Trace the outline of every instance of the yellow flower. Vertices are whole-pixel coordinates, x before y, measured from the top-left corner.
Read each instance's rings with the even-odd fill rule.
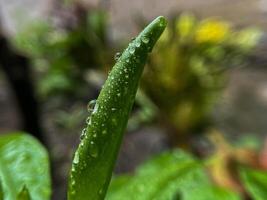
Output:
[[[205,42],[209,42],[218,43],[223,41],[227,36],[230,32],[230,26],[228,23],[221,21],[220,21],[213,19],[208,19],[210,20],[206,20],[199,24],[195,34],[195,38],[196,42],[201,43]]]

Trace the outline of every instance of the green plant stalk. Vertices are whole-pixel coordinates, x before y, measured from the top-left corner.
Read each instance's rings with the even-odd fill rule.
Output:
[[[103,200],[105,196],[110,180],[122,139],[123,133],[126,127],[129,115],[133,105],[139,81],[149,53],[164,30],[167,23],[165,18],[160,16],[150,23],[129,45],[122,54],[111,71],[103,87],[97,100],[84,136],[75,154],[71,170],[69,183],[68,196],[68,200]]]

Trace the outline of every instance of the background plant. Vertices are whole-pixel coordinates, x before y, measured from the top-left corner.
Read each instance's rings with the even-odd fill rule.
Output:
[[[65,6],[61,12],[67,12],[72,17],[60,19],[62,23],[58,24],[53,23],[53,19],[46,21],[39,21],[33,24],[23,31],[16,35],[13,42],[14,46],[29,57],[38,75],[36,79],[38,93],[43,98],[45,98],[57,95],[68,95],[81,96],[88,85],[87,76],[89,69],[103,69],[108,64],[110,60],[108,56],[111,49],[108,50],[107,23],[106,14],[104,11],[92,9],[86,9],[77,4],[72,3],[68,6]]]
[[[256,45],[259,40],[261,33],[258,29],[250,28],[239,30],[232,28],[231,24],[218,18],[211,18],[200,20],[190,14],[183,14],[173,19],[164,34],[155,48],[155,52],[149,60],[142,83],[142,87],[148,96],[159,109],[158,119],[172,128],[172,132],[181,136],[191,133],[198,132],[210,122],[210,115],[216,103],[226,84],[227,76],[231,68],[244,66],[247,62],[248,56]]]

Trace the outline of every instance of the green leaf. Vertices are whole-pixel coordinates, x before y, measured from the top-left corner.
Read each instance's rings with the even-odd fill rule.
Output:
[[[3,200],[4,199],[4,195],[3,191],[2,182],[0,178],[0,200]]]
[[[249,168],[247,168],[244,167],[240,169],[240,176],[243,183],[246,189],[254,200],[266,200],[267,196],[267,172]]]
[[[31,200],[30,194],[26,186],[24,186],[18,195],[17,200]]]
[[[129,45],[117,61],[102,89],[94,107],[94,109],[88,121],[88,126],[84,131],[83,138],[75,154],[71,171],[68,194],[68,200],[85,200],[89,199],[96,200],[100,200],[104,199],[111,177],[114,166],[131,109],[134,102],[137,89],[140,78],[149,53],[165,28],[166,26],[166,21],[164,17],[158,17],[143,30]]]
[[[107,195],[107,200],[121,200],[125,199],[130,200],[171,200],[175,199],[192,200],[205,200],[209,199],[224,200],[238,200],[239,198],[237,195],[231,192],[212,186],[200,162],[194,159],[191,155],[179,150],[175,150],[170,152],[166,152],[158,156],[139,167],[136,171],[135,175],[130,178],[124,179],[126,178],[121,179],[120,176],[116,181],[116,177],[112,182]]]
[[[208,199],[215,200],[241,200],[240,196],[238,194],[223,188],[217,187],[210,184],[206,185],[199,185],[197,188],[196,187],[192,193],[190,189],[186,192],[184,192],[183,200],[210,200]]]
[[[32,199],[37,200],[46,200],[50,199],[50,177],[48,155],[46,151],[42,145],[38,141],[32,137],[28,135],[20,133],[10,134],[4,135],[0,137],[0,176],[2,180],[3,189],[5,196],[5,200],[14,200],[17,196],[23,187],[26,185],[31,194]]]

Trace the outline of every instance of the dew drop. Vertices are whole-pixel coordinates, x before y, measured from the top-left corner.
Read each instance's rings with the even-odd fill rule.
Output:
[[[98,148],[95,144],[91,144],[89,147],[89,154],[93,157],[95,158],[98,157]]]
[[[121,93],[117,93],[117,96],[120,97],[121,95]]]
[[[140,41],[136,41],[135,45],[136,47],[140,47],[141,45]]]
[[[84,146],[84,142],[82,140],[81,145],[82,148]]]
[[[129,50],[130,54],[134,54],[135,51],[135,47],[131,46]]]
[[[71,181],[72,186],[76,185],[75,184],[75,181],[73,181],[75,180]]]
[[[76,164],[79,162],[79,156],[78,152],[76,152],[74,158],[73,163]]]
[[[73,195],[77,194],[76,193],[76,191],[74,190],[70,193]]]
[[[103,189],[100,189],[99,192],[100,196],[103,192]]]
[[[118,51],[114,56],[114,60],[117,61],[118,61],[121,55],[120,51],[119,53]]]
[[[96,103],[93,110],[92,114],[96,113],[98,109],[99,105]]]
[[[87,107],[87,111],[91,114],[92,113],[96,103],[96,100],[92,100],[88,103]]]
[[[86,119],[86,124],[89,125],[90,124],[91,116],[88,116]]]
[[[115,111],[117,109],[115,108],[111,108],[112,111]]]
[[[149,42],[149,38],[145,37],[142,37],[141,39],[143,43],[148,44]]]
[[[86,131],[87,131],[85,127],[82,131],[82,134],[80,136],[80,140],[83,140],[84,139],[86,135]]]
[[[102,133],[104,135],[108,134],[107,133],[107,130],[103,130]]]

